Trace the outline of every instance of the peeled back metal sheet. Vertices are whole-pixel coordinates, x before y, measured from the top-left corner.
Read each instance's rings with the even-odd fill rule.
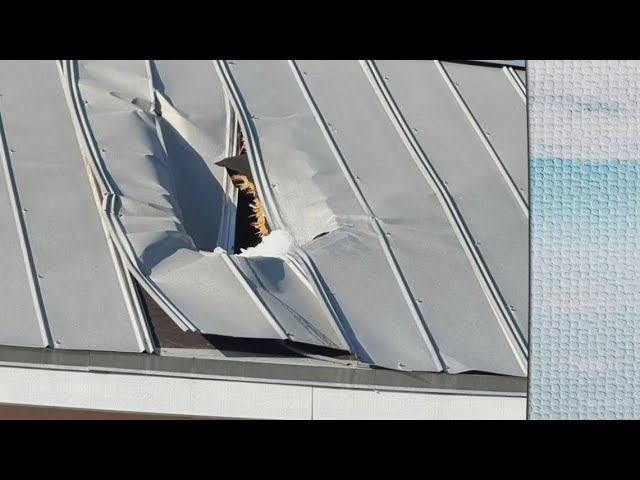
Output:
[[[416,60],[406,61],[375,61],[380,72],[386,79],[389,90],[425,154],[444,182],[475,241],[480,252],[518,324],[521,335],[526,338],[528,331],[528,244],[528,218],[520,207],[494,162],[432,61]],[[527,124],[523,111],[521,118],[514,117],[514,123]],[[495,102],[503,101],[502,96],[496,96]],[[513,88],[506,81],[505,89]]]
[[[1,110],[5,137],[11,154],[10,159],[26,229],[28,244],[33,256],[36,287],[41,293],[43,316],[50,330],[55,348],[136,352],[143,350],[140,334],[126,305],[124,289],[116,273],[116,267],[110,253],[66,101],[57,61],[2,61],[0,65]],[[16,299],[19,303],[12,307],[13,301],[3,302],[4,315],[14,316],[16,321],[33,322],[33,301],[29,309],[19,305],[25,301],[23,293],[17,292]],[[3,324],[0,330],[0,342],[17,343],[17,339],[3,336],[12,333]],[[43,346],[32,334],[24,339],[35,346]],[[0,256],[17,254],[10,238],[11,251],[2,250]],[[15,231],[14,221],[2,225],[2,229]],[[15,271],[18,286],[24,277]]]
[[[168,154],[172,159],[172,172],[185,226],[197,247],[201,250],[214,251],[220,224],[221,206],[220,199],[223,194],[224,170],[215,166],[215,162],[225,157],[226,120],[225,97],[212,61],[202,60],[151,60],[150,64],[155,86],[160,95],[161,123],[164,142]]]
[[[186,219],[199,217],[190,210],[205,208],[220,211],[224,199],[220,183],[224,169],[214,163],[221,158],[227,135],[225,124],[222,120],[225,111],[221,84],[211,77],[208,68],[190,65],[173,67],[161,61],[154,65],[143,61],[79,61],[78,84],[88,125],[100,153],[96,163],[103,163],[106,171],[105,182],[117,199],[109,212],[121,246],[146,290],[184,327],[212,334],[252,338],[289,338],[318,345],[347,348],[338,342],[325,316],[315,305],[316,299],[311,295],[296,297],[296,301],[314,302],[307,306],[293,303],[293,292],[300,291],[299,282],[284,264],[284,259],[272,259],[268,271],[262,270],[263,262],[255,259],[234,259],[219,251],[211,252],[202,249],[211,239],[197,237],[207,230],[216,238],[220,215],[210,217],[215,224],[193,230]],[[179,149],[167,145],[167,135],[173,135],[197,154],[199,163],[186,160]],[[211,185],[185,192],[188,182],[181,188],[179,182],[204,174]],[[290,292],[267,292],[260,286],[266,282],[293,290]],[[154,102],[158,102],[163,116],[158,115]],[[197,96],[203,97],[204,107],[197,102]],[[184,202],[186,193],[192,198]],[[194,82],[193,75],[202,77]],[[172,128],[164,128],[165,121]]]

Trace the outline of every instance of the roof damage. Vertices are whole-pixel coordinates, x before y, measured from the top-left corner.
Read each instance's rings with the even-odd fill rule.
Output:
[[[182,330],[222,336],[290,341],[350,352],[361,362],[397,370],[455,373],[477,371],[515,376],[526,376],[528,291],[528,188],[524,84],[514,66],[425,61],[82,61],[0,63],[0,109],[4,182],[0,182],[0,222],[14,227],[2,230],[0,266],[13,280],[0,279],[1,300],[16,299],[16,308],[0,313],[0,344],[38,347],[133,352],[154,351],[145,315],[129,274]],[[238,194],[232,172],[242,172],[253,185],[271,233],[288,240],[266,254],[233,254]],[[246,156],[240,156],[238,127],[246,143]],[[92,192],[85,164],[96,187]],[[68,311],[56,310],[68,301]]]

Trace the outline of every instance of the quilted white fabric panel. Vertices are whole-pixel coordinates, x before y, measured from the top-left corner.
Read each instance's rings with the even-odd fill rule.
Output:
[[[640,418],[640,240],[638,236],[640,224],[639,178],[640,170],[640,61],[529,61],[528,68],[531,198],[531,242],[532,256],[529,413],[530,419],[605,419]]]

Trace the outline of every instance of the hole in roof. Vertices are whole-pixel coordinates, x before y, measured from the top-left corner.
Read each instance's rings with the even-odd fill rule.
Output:
[[[234,248],[234,254],[239,254],[245,249],[257,246],[270,232],[262,202],[259,198],[257,190],[247,163],[247,146],[238,124],[236,124],[237,145],[240,145],[239,155],[232,158],[243,171],[226,166],[227,171],[238,194],[236,213]]]

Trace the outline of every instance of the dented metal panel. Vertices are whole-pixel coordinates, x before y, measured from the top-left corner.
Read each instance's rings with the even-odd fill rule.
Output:
[[[68,108],[58,67],[55,61],[3,61],[0,65],[0,74],[2,121],[17,193],[22,210],[28,247],[32,255],[36,286],[41,298],[42,317],[51,333],[53,348],[139,352],[143,350],[141,334],[126,304],[124,287],[119,280],[108,247]],[[32,322],[33,313],[8,300],[1,307],[17,321]],[[0,330],[0,340],[9,343],[7,336],[5,328]],[[2,226],[15,232],[14,221]],[[41,346],[43,341],[32,338],[33,346]],[[20,282],[21,276],[17,273],[15,281]]]

